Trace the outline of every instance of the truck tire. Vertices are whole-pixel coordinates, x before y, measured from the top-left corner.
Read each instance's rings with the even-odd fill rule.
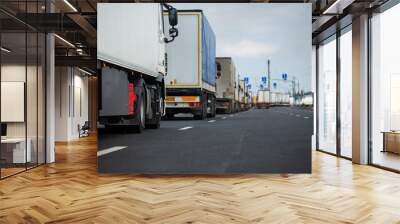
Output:
[[[151,96],[151,100],[152,100],[151,104],[153,105],[154,104],[156,108],[150,107],[153,109],[151,110],[155,109],[156,111],[152,111],[153,117],[152,119],[146,120],[146,125],[145,123],[146,128],[151,129],[156,129],[160,128],[161,114],[162,114],[161,101],[162,101],[161,94],[160,86],[157,85],[157,89],[153,91],[153,96]]]
[[[216,115],[216,98],[217,97],[213,96],[211,98],[211,112],[210,117],[214,118]]]
[[[229,101],[228,109],[226,111],[227,114],[229,114],[233,113],[234,109],[233,108],[234,106],[232,101]]]
[[[200,113],[201,114],[195,114],[194,117],[195,120],[204,120],[207,116],[207,112],[205,108],[204,109],[204,105]]]
[[[206,117],[215,117],[215,107],[216,109],[215,101],[215,97],[212,95],[206,94],[207,98],[206,103],[207,103],[206,108]],[[209,114],[208,112],[208,107],[210,110]]]
[[[160,128],[160,125],[161,117],[157,115],[157,117],[153,119],[153,123],[150,124],[146,123],[146,128],[149,129],[156,129]]]
[[[145,123],[146,105],[145,88],[143,85],[140,87],[138,87],[138,94],[137,94],[139,97],[138,102],[138,106],[136,107],[136,111],[138,123],[134,128],[135,129],[137,133],[141,133],[145,127]]]
[[[207,116],[207,109],[205,109],[203,108],[201,112],[201,114],[195,114],[194,117],[195,120],[204,120]]]
[[[167,112],[164,117],[165,119],[170,120],[174,118],[174,114],[169,112]]]
[[[197,120],[202,120],[206,118],[207,116],[207,95],[205,94],[204,93],[201,97],[202,104],[202,108],[200,112],[198,114],[194,114],[194,119]]]

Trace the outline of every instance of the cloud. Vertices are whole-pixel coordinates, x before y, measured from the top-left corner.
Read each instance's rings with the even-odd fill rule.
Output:
[[[256,57],[265,56],[272,54],[276,51],[276,47],[265,43],[248,40],[244,40],[234,43],[226,43],[222,44],[219,56],[235,57],[246,58],[252,58]]]

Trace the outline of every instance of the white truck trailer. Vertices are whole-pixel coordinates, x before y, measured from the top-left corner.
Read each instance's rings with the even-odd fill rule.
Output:
[[[119,127],[123,126],[134,127],[139,132],[145,128],[159,128],[160,120],[164,112],[164,105],[165,91],[164,78],[167,72],[167,57],[165,49],[167,43],[173,41],[179,32],[175,27],[178,21],[176,9],[166,4],[133,3],[98,3],[97,8],[97,47],[99,95],[99,128],[114,126]],[[169,22],[169,38],[165,37],[164,30],[164,24]],[[165,21],[163,13],[165,7],[168,12],[169,18]]]
[[[270,91],[268,90],[259,89],[257,93],[256,107],[259,109],[268,109],[270,106]]]
[[[303,94],[298,101],[298,105],[306,107],[310,107],[313,106],[314,96],[313,92],[308,92],[304,94]]]
[[[216,100],[216,78],[217,74],[215,57],[216,53],[216,44],[215,35],[205,16],[201,10],[184,10],[178,11],[180,35],[175,41],[167,45],[168,61],[168,75],[166,78],[166,91],[167,95],[166,102],[166,116],[170,118],[179,113],[189,113],[193,114],[195,119],[203,119],[208,116],[214,117],[216,112],[215,102]]]
[[[217,78],[216,83],[216,107],[217,113],[231,113],[235,112],[235,90],[236,68],[234,62],[231,57],[216,57],[217,64],[217,68],[220,67],[220,74]]]
[[[289,106],[290,104],[290,97],[289,93],[277,92],[271,92],[270,95],[270,105],[273,106]]]
[[[311,95],[306,95],[302,98],[301,105],[304,106],[313,106],[313,96]]]

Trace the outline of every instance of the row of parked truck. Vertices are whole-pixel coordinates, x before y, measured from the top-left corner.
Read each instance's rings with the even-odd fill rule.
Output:
[[[273,92],[267,89],[261,89],[257,91],[256,102],[256,107],[259,109],[266,109],[272,106],[289,106],[291,102],[290,103],[290,98],[291,98],[289,93],[281,92]]]
[[[224,113],[232,113],[241,111],[249,109],[251,106],[251,96],[249,88],[246,84],[244,79],[239,79],[238,75],[237,75],[235,63],[231,57],[217,57],[216,62],[220,72],[218,74],[216,84],[216,96],[217,100],[216,105],[217,112]]]
[[[178,10],[167,4],[150,4],[142,3],[136,4],[122,3],[118,4],[106,3],[99,3],[97,15],[97,45],[99,96],[99,128],[110,126],[134,126],[139,132],[145,128],[158,128],[162,117],[171,117],[178,113],[192,113],[195,119],[203,119],[207,117],[214,117],[217,111],[229,113],[249,108],[251,100],[249,93],[244,81],[237,79],[235,66],[231,58],[216,58],[216,40],[215,35],[209,23],[201,10]]]

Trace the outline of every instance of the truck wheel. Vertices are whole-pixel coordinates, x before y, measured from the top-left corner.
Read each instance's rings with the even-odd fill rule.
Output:
[[[162,104],[161,91],[159,86],[157,86],[157,90],[155,90],[154,96],[151,97],[152,102],[154,100],[156,101],[155,104],[159,108],[154,108],[157,111],[152,111],[153,117],[152,119],[146,120],[146,128],[151,129],[156,129],[160,128],[160,124],[162,111]],[[154,102],[151,103],[154,104]],[[153,109],[153,107],[151,108]]]
[[[204,120],[206,118],[206,114],[204,113],[206,113],[204,109],[202,109],[201,114],[195,114],[194,117],[195,120]]]
[[[207,115],[207,111],[206,106],[202,106],[202,107],[201,111],[197,114],[194,114],[194,119],[197,120],[201,120],[205,119]]]
[[[202,101],[202,107],[201,111],[197,114],[194,114],[194,119],[197,120],[202,120],[206,118],[207,116],[207,99],[206,95],[204,95],[201,97]]]
[[[212,117],[216,117],[216,98],[214,95],[213,100],[213,112]]]
[[[226,111],[227,114],[229,114],[233,113],[233,105],[231,101],[229,101],[229,105],[227,110]]]
[[[215,102],[213,96],[211,95],[207,95],[206,104],[207,104],[206,107],[206,117],[210,117],[210,118],[215,116],[214,113],[215,106]],[[210,109],[210,113],[208,113],[208,108]]]
[[[211,105],[212,103],[211,108],[211,115],[210,115],[213,119],[216,115],[216,100],[215,96],[212,96]]]
[[[138,104],[139,102],[137,109],[136,108],[137,114],[136,112],[137,116],[138,124],[135,128],[138,133],[141,133],[145,127],[145,122],[146,106],[146,101],[144,91],[144,90],[145,87],[143,85],[140,89],[139,99]]]
[[[161,118],[158,114],[153,120],[151,124],[147,124],[146,122],[146,128],[151,129],[156,129],[160,128],[160,122]]]
[[[169,113],[167,112],[164,117],[165,119],[170,120],[174,118],[174,114],[173,113]]]

